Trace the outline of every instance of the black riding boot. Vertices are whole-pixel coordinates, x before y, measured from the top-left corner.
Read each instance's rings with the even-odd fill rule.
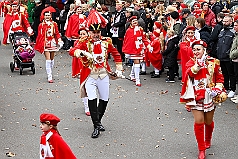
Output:
[[[97,99],[92,99],[94,100],[88,100],[89,111],[90,111],[92,121],[94,126],[94,130],[91,137],[94,138],[98,138],[99,134],[100,134],[99,129],[100,124],[101,126],[99,119],[98,111],[97,106]]]
[[[107,105],[108,101],[106,101],[99,99],[98,110],[99,117],[99,121],[101,125],[99,127],[100,132],[101,131],[105,131],[105,128],[102,126],[101,121],[102,118],[105,112]]]

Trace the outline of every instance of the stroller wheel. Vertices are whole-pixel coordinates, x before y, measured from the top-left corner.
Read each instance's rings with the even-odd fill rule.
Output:
[[[31,69],[33,73],[34,75],[35,73],[35,69],[34,65]]]
[[[10,69],[12,73],[14,70],[14,63],[12,62],[10,62]]]
[[[23,69],[21,65],[20,67],[20,75],[22,75],[23,71]]]

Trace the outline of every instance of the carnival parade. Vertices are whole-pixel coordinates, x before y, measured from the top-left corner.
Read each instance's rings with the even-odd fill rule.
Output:
[[[198,0],[194,1],[184,0],[84,0],[5,0],[0,2],[2,29],[2,46],[1,77],[2,85],[1,97],[2,104],[0,113],[2,140],[2,153],[0,157],[54,159],[99,158],[179,158],[216,159],[225,158],[232,159],[237,157],[237,111],[238,97],[236,89],[238,80],[238,1],[214,0]]]

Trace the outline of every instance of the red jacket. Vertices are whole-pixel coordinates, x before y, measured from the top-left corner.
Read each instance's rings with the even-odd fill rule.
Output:
[[[149,41],[147,40],[142,28],[140,27],[139,26],[139,30],[135,32],[135,28],[131,27],[129,27],[126,32],[124,38],[123,44],[122,51],[123,52],[126,54],[132,54],[137,55],[141,54],[142,49],[146,47],[147,45],[148,47]],[[138,39],[139,37],[142,41],[141,45],[140,46],[136,46],[136,42],[140,41]]]
[[[79,14],[79,15],[75,13],[76,14],[71,15],[69,19],[65,34],[66,37],[68,38],[77,39],[79,36],[78,32],[80,27],[80,24],[83,24],[85,22],[86,18],[83,14]]]
[[[205,12],[203,10],[201,15],[204,14],[205,23],[209,26],[210,26],[214,28],[217,22],[216,21],[216,17],[212,10],[209,8],[208,8],[207,12],[203,13]]]
[[[111,38],[106,38],[106,37],[101,39],[103,43],[104,43],[107,45],[107,49],[105,53],[105,58],[104,67],[106,67],[108,71],[111,71],[110,67],[108,63],[108,57],[109,53],[113,56],[115,64],[116,63],[117,65],[117,63],[121,64],[122,62],[121,56],[115,47],[113,46]],[[90,75],[91,71],[90,65],[93,65],[94,68],[95,63],[93,64],[88,60],[86,56],[83,56],[81,59],[83,65],[80,76],[80,85],[84,83],[89,75]],[[78,49],[83,50],[92,54],[95,55],[92,51],[91,49],[89,52],[89,46],[94,44],[92,40],[93,39],[88,39],[90,40],[85,40],[81,42],[81,44],[76,45],[76,46],[71,49],[70,48],[69,54],[72,56],[74,56],[74,52]]]
[[[206,66],[208,67],[202,67],[197,73],[193,72],[193,70],[192,68],[195,64],[195,59],[191,59],[187,62],[186,67],[186,75],[185,79],[186,79],[182,87],[181,95],[180,100],[181,103],[186,103],[194,100],[197,101],[203,100],[205,97],[205,93],[206,89],[204,87],[208,88],[215,87],[219,82],[219,84],[223,84],[224,82],[224,78],[221,71],[220,64],[219,60],[216,59],[211,57],[207,57],[208,61],[206,62]],[[188,80],[189,78],[193,80],[191,81],[201,81],[196,86],[192,86],[193,88],[191,89],[194,89],[194,94],[195,94],[194,98],[188,99],[183,98],[183,96],[188,89]],[[208,76],[212,77],[210,82],[211,82],[209,86],[206,86],[202,85],[202,79],[206,79],[206,81],[209,81]],[[214,70],[212,71],[208,70],[211,68]],[[199,87],[196,89],[194,87]],[[208,65],[212,65],[212,68],[211,66]],[[194,82],[193,82],[193,83],[197,84]],[[200,88],[201,86],[201,89],[199,89]]]
[[[53,34],[54,36],[51,38],[55,38],[56,43],[58,43],[59,39],[61,39],[61,37],[59,33],[57,23],[53,21],[52,20],[50,26],[43,21],[39,26],[38,29],[38,35],[36,39],[36,43],[34,47],[34,49],[41,53],[42,54],[44,52],[46,39],[46,31],[50,28],[48,27],[52,28]]]
[[[10,29],[10,27],[13,32],[18,31],[27,32],[27,28],[31,26],[30,25],[28,21],[26,16],[24,14],[20,13],[7,13],[4,20],[3,25],[3,29],[4,35],[2,44],[7,44],[8,35],[9,35]],[[19,21],[21,22],[18,22]],[[19,23],[21,24],[18,24]]]

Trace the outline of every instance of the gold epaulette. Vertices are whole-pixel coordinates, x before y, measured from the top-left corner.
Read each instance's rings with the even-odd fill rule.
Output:
[[[107,44],[112,44],[112,39],[109,37],[102,37],[103,42],[104,41],[107,41],[109,43]]]

